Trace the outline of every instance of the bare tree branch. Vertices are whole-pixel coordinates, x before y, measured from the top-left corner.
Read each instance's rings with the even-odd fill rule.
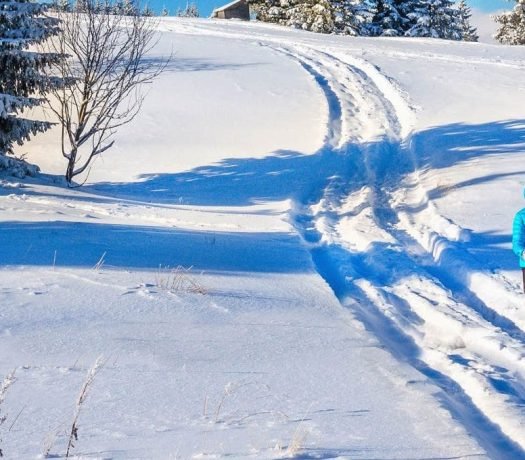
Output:
[[[71,184],[74,177],[85,172],[93,158],[111,148],[115,142],[111,139],[119,127],[132,121],[141,109],[144,98],[140,88],[143,84],[152,82],[165,68],[169,60],[160,60],[156,67],[144,59],[158,41],[155,22],[152,18],[139,15],[131,16],[120,16],[96,9],[95,0],[82,1],[82,8],[75,8],[70,12],[56,12],[61,22],[61,32],[45,45],[49,51],[68,55],[69,59],[57,63],[51,70],[54,76],[62,77],[67,84],[53,90],[49,105],[61,125],[61,153],[67,160],[66,180]]]

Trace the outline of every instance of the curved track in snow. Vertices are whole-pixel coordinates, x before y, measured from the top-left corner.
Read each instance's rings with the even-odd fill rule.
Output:
[[[454,266],[454,240],[461,239],[461,230],[435,210],[417,179],[417,152],[412,152],[402,134],[408,130],[397,115],[409,109],[395,105],[403,102],[400,96],[392,100],[395,87],[379,87],[377,71],[353,59],[296,47],[285,50],[310,72],[327,96],[331,115],[340,114],[340,120],[330,119],[330,133],[334,132],[333,126],[341,126],[340,136],[328,135],[326,148],[334,149],[333,155],[350,155],[353,159],[339,175],[328,178],[320,200],[299,202],[295,218],[296,226],[311,249],[314,260],[321,274],[332,287],[344,306],[350,308],[399,358],[407,360],[441,386],[450,396],[449,409],[462,419],[494,458],[523,457],[525,444],[523,404],[525,400],[525,360],[523,356],[525,335],[522,329],[496,307],[484,303],[471,288],[455,276],[458,272],[480,269],[468,265],[468,254],[456,254]],[[452,255],[441,261],[434,257],[431,246],[424,243],[438,238]],[[479,276],[507,293],[500,281],[480,271]],[[426,227],[419,222],[434,223],[439,230]]]
[[[326,168],[330,173],[297,198],[292,221],[309,249],[318,271],[331,287],[343,305],[354,313],[395,356],[411,364],[439,386],[446,396],[445,404],[454,416],[460,419],[493,458],[525,458],[525,315],[515,290],[502,275],[485,270],[461,244],[466,232],[437,211],[419,180],[417,151],[410,141],[412,111],[398,88],[374,66],[341,50],[283,39],[278,41],[269,36],[250,36],[232,32],[229,36],[252,41],[280,52],[299,63],[316,82],[326,98],[329,113],[325,143],[320,154],[338,167]]]

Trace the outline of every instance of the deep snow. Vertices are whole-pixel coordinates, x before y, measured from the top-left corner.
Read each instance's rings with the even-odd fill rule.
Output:
[[[86,373],[100,353],[107,357],[83,410],[75,453],[86,458],[470,458],[525,459],[525,316],[517,262],[510,251],[510,224],[522,204],[523,172],[516,166],[525,159],[523,74],[525,63],[522,48],[417,39],[363,39],[314,35],[261,24],[164,19],[154,58],[176,52],[167,72],[150,87],[145,107],[134,123],[119,131],[116,147],[95,163],[83,189],[67,190],[51,175],[21,183],[7,177],[0,188],[1,226],[3,241],[0,295],[0,376],[16,368],[16,379],[0,408],[9,418],[1,427],[1,446],[7,458],[34,458],[43,452],[42,441],[50,433],[58,433],[50,453],[63,456],[76,397]],[[21,148],[48,173],[59,174],[64,169],[52,131]],[[193,267],[184,287],[172,293],[165,287],[174,280],[168,267]]]

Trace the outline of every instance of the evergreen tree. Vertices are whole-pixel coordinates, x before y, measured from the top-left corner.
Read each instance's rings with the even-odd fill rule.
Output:
[[[461,0],[459,4],[457,9],[458,13],[458,19],[461,31],[462,40],[466,41],[477,42],[479,38],[476,28],[471,26],[470,21],[471,15],[471,10],[466,4],[465,0]]]
[[[334,12],[335,33],[357,36],[365,36],[374,35],[374,29],[372,25],[375,12],[376,12],[375,5],[372,1],[366,0],[335,0],[332,4]]]
[[[194,3],[187,3],[185,8],[184,9],[180,9],[178,10],[176,15],[179,17],[199,17],[200,15],[197,5]]]
[[[285,16],[286,20],[285,25],[300,29],[321,33],[331,33],[334,28],[331,6],[328,0],[309,0],[297,2],[292,8],[290,8]]]
[[[82,12],[86,12],[88,7],[89,7],[88,2],[88,0],[77,0],[74,6],[75,10],[75,11]]]
[[[117,0],[113,3],[111,3],[111,0],[108,0],[107,5],[110,8],[111,14],[116,15],[124,15],[124,5],[123,0]]]
[[[105,4],[104,0],[95,0],[94,5],[94,9],[97,14],[103,13],[105,10]]]
[[[169,16],[169,10],[165,7],[167,6],[163,6],[161,13],[161,16],[165,17]]]
[[[500,26],[494,38],[503,44],[516,45],[525,45],[525,0],[517,0],[516,4],[513,10],[494,17],[495,21],[500,24]]]
[[[146,4],[142,11],[142,16],[149,17],[150,17],[154,16],[154,12],[148,4]]]
[[[334,24],[333,9],[329,0],[250,0],[250,6],[255,10],[257,19],[264,22],[269,22],[289,26],[294,28],[323,33],[332,33],[334,30]]]
[[[374,12],[370,29],[370,35],[377,36],[398,36],[403,35],[406,30],[406,25],[408,22],[408,18],[401,13],[403,5],[401,1],[391,0],[376,0]]]
[[[111,2],[111,0],[104,0],[103,2],[103,6],[102,13],[105,14],[111,14],[114,10],[114,6]]]
[[[134,16],[138,15],[139,11],[135,1],[133,0],[123,0],[121,8],[121,14],[125,16]]]
[[[452,0],[249,0],[252,7],[256,10],[258,19],[265,22],[271,22],[317,32],[362,36],[406,36],[429,37],[457,40],[465,39],[472,41],[477,40],[476,30],[469,25],[470,10],[464,4],[456,9]]]
[[[423,0],[408,15],[413,24],[405,34],[406,36],[439,38],[457,40],[461,40],[461,29],[459,24],[457,11],[453,6],[452,0]]]
[[[14,145],[21,144],[33,135],[46,130],[50,127],[50,123],[25,119],[20,116],[24,109],[43,103],[43,97],[50,88],[59,85],[59,81],[45,76],[42,71],[54,62],[59,62],[62,57],[56,54],[46,53],[40,53],[34,50],[28,51],[29,47],[38,44],[57,31],[57,20],[44,16],[44,5],[25,0],[9,0],[3,2],[0,11],[0,167],[15,166],[14,160],[7,158],[6,154],[12,154]],[[31,173],[31,168],[20,166],[18,174]]]
[[[70,11],[71,7],[69,0],[53,0],[50,6],[50,10],[55,11],[59,11],[66,12]]]
[[[350,23],[353,17],[353,7],[352,3],[348,0],[332,0],[331,5],[333,9],[333,14],[334,31],[339,34],[350,35],[357,35],[357,32],[351,27]]]

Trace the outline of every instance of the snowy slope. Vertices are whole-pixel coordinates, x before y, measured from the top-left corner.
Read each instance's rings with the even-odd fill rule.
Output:
[[[0,296],[0,373],[16,368],[17,378],[0,407],[9,417],[1,429],[2,448],[8,458],[32,458],[46,450],[40,445],[48,433],[57,433],[50,453],[63,455],[76,396],[88,369],[100,353],[107,357],[82,412],[76,454],[90,458],[500,458],[525,459],[525,315],[516,262],[509,248],[512,214],[522,206],[523,173],[518,166],[525,156],[522,76],[525,65],[522,49],[491,45],[408,39],[363,39],[314,35],[261,24],[165,19],[160,25],[162,36],[155,56],[176,54],[169,71],[150,88],[146,105],[135,123],[120,131],[116,148],[95,164],[82,190],[65,190],[51,175],[19,185],[6,177],[0,195],[3,242]],[[22,149],[48,173],[59,174],[63,167],[52,131]],[[168,267],[193,267],[175,279]],[[168,289],[182,279],[181,288]]]

